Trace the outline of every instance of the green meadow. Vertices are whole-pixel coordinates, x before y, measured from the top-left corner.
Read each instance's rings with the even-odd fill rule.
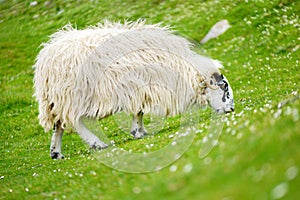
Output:
[[[300,1],[292,0],[227,0],[216,1],[212,0],[175,0],[169,1],[157,0],[151,1],[115,0],[109,1],[95,0],[85,1],[81,0],[67,1],[60,0],[38,1],[0,0],[0,199],[156,199],[209,199],[224,200],[255,199],[259,200],[276,199],[298,199],[300,195],[300,64]],[[33,65],[42,43],[48,41],[50,35],[69,23],[80,29],[102,22],[106,19],[114,21],[134,20],[145,19],[147,23],[160,23],[171,26],[177,33],[195,43],[195,51],[222,61],[225,68],[220,70],[229,80],[234,92],[235,102],[235,112],[223,116],[223,129],[216,145],[205,157],[199,157],[199,150],[205,141],[213,114],[209,107],[199,110],[194,139],[179,159],[156,171],[147,173],[130,173],[111,168],[103,164],[95,152],[89,149],[76,133],[71,130],[66,130],[63,139],[64,160],[52,160],[49,154],[50,143],[52,132],[45,132],[38,122],[38,106],[33,95]],[[159,130],[154,128],[157,134],[135,141],[125,127],[130,124],[130,118],[124,117],[118,121],[116,117],[109,117],[99,122],[99,126],[105,133],[109,141],[114,141],[115,146],[134,152],[154,152],[172,143],[172,137],[181,125],[180,116],[164,119],[164,125],[158,123],[161,119],[155,117],[156,123],[162,126]],[[223,19],[227,19],[231,26],[224,34],[200,46],[199,42],[213,25]],[[153,116],[146,116],[146,126],[151,124]],[[121,121],[124,125],[120,128]]]

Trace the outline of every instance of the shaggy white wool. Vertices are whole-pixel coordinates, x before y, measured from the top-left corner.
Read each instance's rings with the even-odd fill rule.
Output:
[[[51,36],[49,41],[45,43],[36,60],[34,81],[35,95],[39,105],[39,122],[48,132],[52,127],[54,122],[60,121],[64,129],[67,125],[74,126],[82,116],[100,119],[117,112],[122,111],[136,114],[142,110],[145,114],[152,113],[159,115],[174,115],[182,112],[189,106],[195,103],[202,105],[207,104],[207,100],[204,94],[205,82],[215,72],[219,73],[217,64],[211,59],[198,55],[191,50],[192,44],[185,39],[176,35],[167,27],[162,27],[158,24],[152,25],[146,25],[143,21],[119,23],[106,22],[83,30],[78,30],[68,25]]]

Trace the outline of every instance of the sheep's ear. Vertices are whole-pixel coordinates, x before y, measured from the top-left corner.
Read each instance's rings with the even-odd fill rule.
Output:
[[[221,79],[222,81],[222,74],[216,73],[216,72],[210,75],[212,76],[209,76],[209,79],[205,82],[207,82],[207,86],[212,89],[215,90],[219,88],[218,83]]]

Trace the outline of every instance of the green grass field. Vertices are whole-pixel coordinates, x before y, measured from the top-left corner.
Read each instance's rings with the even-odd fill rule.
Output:
[[[292,0],[282,0],[262,1],[258,0],[232,1],[195,0],[151,1],[132,1],[128,0],[104,1],[37,1],[38,5],[32,5],[30,1],[18,1],[0,0],[0,148],[0,199],[219,199],[223,200],[240,199],[299,199],[300,195],[300,112],[299,90],[300,74],[299,66],[300,54],[300,1]],[[51,132],[46,133],[38,123],[38,106],[33,96],[33,65],[41,43],[48,41],[48,36],[69,22],[81,28],[93,25],[106,19],[115,20],[135,20],[139,18],[146,19],[148,24],[161,22],[165,25],[170,25],[181,35],[197,43],[202,39],[213,24],[222,19],[227,19],[232,26],[228,31],[216,39],[211,40],[202,46],[197,45],[195,50],[222,61],[225,67],[222,71],[228,78],[234,91],[236,108],[234,113],[225,116],[226,120],[217,146],[203,159],[198,158],[198,152],[210,122],[211,111],[207,109],[201,110],[198,128],[204,131],[197,133],[193,142],[181,158],[159,171],[148,173],[133,174],[112,169],[100,163],[96,157],[95,152],[91,152],[79,137],[70,130],[65,133],[63,140],[63,153],[67,159],[61,160],[52,160],[49,155]],[[167,125],[156,135],[140,140],[132,140],[128,134],[121,131],[111,117],[102,121],[100,126],[109,128],[107,137],[122,148],[140,152],[148,151],[151,143],[154,151],[170,143],[169,137],[179,126],[178,118],[167,119]]]

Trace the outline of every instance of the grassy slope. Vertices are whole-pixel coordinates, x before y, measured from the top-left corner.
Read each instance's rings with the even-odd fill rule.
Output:
[[[264,1],[249,2],[235,1],[149,1],[137,2],[120,0],[112,3],[76,1],[67,3],[61,0],[47,6],[40,2],[36,7],[29,6],[30,1],[0,1],[0,14],[0,134],[1,143],[0,170],[0,199],[42,198],[75,198],[114,199],[122,197],[122,199],[152,199],[156,198],[179,199],[186,197],[196,197],[206,199],[268,199],[276,197],[276,193],[283,192],[285,199],[294,199],[300,195],[299,191],[300,181],[299,175],[300,161],[299,147],[300,143],[299,99],[288,103],[281,109],[277,108],[278,103],[299,95],[299,20],[299,1],[275,1],[264,3]],[[236,113],[229,116],[218,146],[203,160],[198,159],[199,142],[195,141],[181,159],[171,165],[178,170],[171,172],[169,167],[155,173],[135,175],[113,170],[100,164],[86,148],[77,135],[68,133],[64,138],[64,154],[68,159],[61,161],[51,161],[48,153],[51,134],[43,132],[37,121],[37,105],[32,96],[32,84],[33,72],[31,67],[38,52],[38,46],[47,39],[49,35],[70,21],[81,28],[105,19],[129,19],[146,18],[148,22],[162,22],[175,28],[180,34],[198,42],[213,24],[223,18],[227,18],[232,26],[226,34],[205,44],[206,53],[212,57],[223,61],[226,67],[223,71],[230,80],[235,92],[236,106]],[[154,142],[150,139],[135,141],[129,140],[120,144],[124,147],[144,149],[147,142]],[[205,114],[203,124],[209,124],[209,114]],[[192,171],[185,171],[187,166],[192,166]],[[168,134],[168,130],[163,130],[161,135]],[[103,123],[111,126],[109,119]],[[200,140],[203,136],[199,134],[196,139]],[[121,136],[111,136],[117,140]]]

